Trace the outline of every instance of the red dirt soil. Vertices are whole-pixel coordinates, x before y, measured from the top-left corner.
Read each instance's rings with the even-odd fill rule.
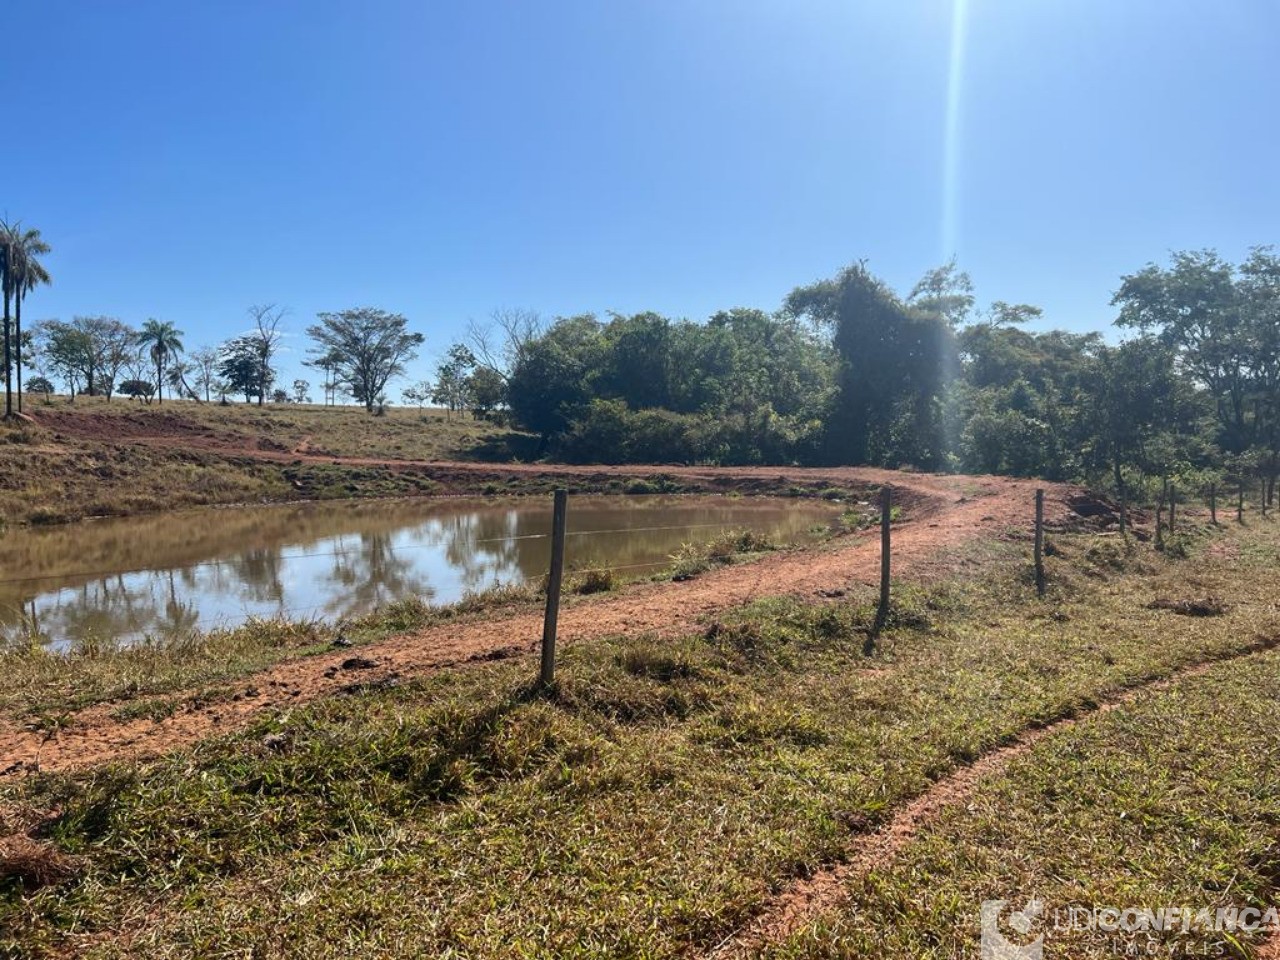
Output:
[[[267,437],[255,437],[194,422],[177,413],[148,410],[129,415],[88,410],[54,409],[40,411],[36,422],[62,442],[81,440],[198,451],[225,457],[289,464],[323,464],[378,468],[422,474],[440,484],[440,493],[475,492],[477,483],[519,476],[592,481],[662,475],[694,485],[701,483],[712,489],[722,487],[747,492],[756,489],[763,491],[780,482],[824,484],[889,482],[901,486],[904,494],[939,490],[931,475],[845,468],[742,467],[720,468],[657,464],[643,465],[616,465],[514,464],[479,461],[429,461],[393,458],[349,457],[311,451],[313,437],[306,437],[292,449]],[[945,490],[950,494],[958,487],[954,483]],[[966,478],[953,477],[962,486]]]

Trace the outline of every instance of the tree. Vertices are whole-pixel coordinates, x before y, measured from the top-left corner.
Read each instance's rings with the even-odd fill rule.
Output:
[[[224,383],[226,392],[242,394],[247,404],[257,397],[260,405],[274,383],[275,373],[271,365],[262,363],[261,341],[251,334],[235,338],[223,345],[219,354],[218,374]]]
[[[473,321],[468,324],[468,339],[477,365],[488,367],[509,383],[514,370],[521,362],[530,346],[544,334],[544,323],[537,312],[520,308],[504,308],[493,311],[488,323],[478,324]]]
[[[6,410],[6,417],[12,416],[14,412],[12,390],[12,338],[10,309],[16,283],[15,263],[18,245],[16,228],[0,219],[0,294],[3,300],[3,360],[5,376]]]
[[[1256,423],[1255,440],[1259,454],[1259,462],[1267,478],[1267,499],[1270,504],[1280,469],[1280,258],[1271,247],[1255,247],[1239,269],[1237,288],[1251,347],[1251,395]]]
[[[445,408],[447,416],[468,406],[468,394],[470,373],[475,369],[477,361],[468,347],[462,344],[454,344],[438,367],[434,386],[431,391],[431,400]]]
[[[654,313],[644,313],[628,317],[615,314],[604,329],[607,352],[606,366],[602,372],[600,388],[605,396],[622,398],[632,410],[670,406],[671,322],[666,318]]]
[[[1161,339],[1145,335],[1113,347],[1100,347],[1083,411],[1088,430],[1086,450],[1095,465],[1109,469],[1122,503],[1126,498],[1125,470],[1130,469],[1167,478],[1180,465],[1203,453],[1203,397],[1177,370],[1177,351]]]
[[[424,338],[422,334],[408,331],[406,317],[374,308],[367,307],[318,314],[319,323],[309,326],[307,332],[316,345],[315,354],[333,359],[336,380],[345,384],[357,402],[362,402],[368,412],[373,412],[389,381],[404,374],[404,364],[415,358]]]
[[[154,365],[156,373],[157,402],[163,404],[164,367],[183,350],[182,333],[170,322],[147,319],[136,337],[139,345],[148,352]]]
[[[171,387],[171,394],[175,392],[177,396],[198,402],[203,402],[196,391],[192,387],[187,378],[194,370],[192,365],[180,359],[175,359],[170,364],[166,375],[167,381]]]
[[[963,324],[974,305],[973,287],[968,273],[959,270],[954,258],[942,266],[929,270],[912,289],[906,301],[909,305],[926,314],[941,320],[954,329]]]
[[[948,452],[948,464],[968,472],[1005,473],[1062,480],[1080,477],[1083,442],[1081,401],[1096,377],[1096,356],[1102,342],[1099,334],[1073,334],[1060,331],[1034,332],[1020,328],[1022,323],[1041,314],[1036,307],[995,302],[980,320],[958,331],[957,338],[962,367],[960,379],[951,383],[945,398],[946,433],[954,445]]]
[[[192,363],[193,380],[195,387],[202,391],[204,395],[205,402],[210,402],[217,376],[219,357],[217,349],[205,347],[193,352],[190,356]]]
[[[18,412],[22,411],[22,375],[24,338],[21,319],[21,308],[26,295],[38,285],[51,283],[51,277],[37,258],[50,252],[51,248],[41,237],[40,231],[36,229],[23,230],[16,224],[9,232],[11,249],[5,259],[9,264],[7,272],[13,272],[12,287],[14,303],[14,364],[16,372],[16,395]]]
[[[786,299],[786,313],[821,328],[830,328],[839,364],[836,399],[827,422],[830,455],[842,462],[893,465],[906,461],[929,469],[944,461],[945,445],[940,414],[949,371],[958,367],[952,321],[967,311],[966,293],[951,267],[931,272],[913,294],[914,302],[904,302],[861,262],[844,269],[837,277],[794,290]]]
[[[254,325],[253,330],[239,338],[251,352],[257,364],[257,370],[253,377],[259,406],[263,405],[266,395],[277,376],[272,363],[284,336],[281,324],[288,311],[273,304],[251,306],[248,311]]]
[[[335,373],[339,364],[339,356],[336,351],[325,349],[317,351],[313,348],[310,352],[310,359],[304,361],[304,366],[320,369],[324,374],[322,399],[325,405],[331,405],[336,403],[336,386]]]
[[[420,409],[432,399],[433,388],[431,382],[426,380],[421,380],[405,388],[402,392],[402,397],[406,403],[412,403]]]
[[[469,399],[473,415],[479,419],[492,419],[499,408],[507,403],[507,384],[497,372],[487,367],[477,367],[468,378],[466,392]]]
[[[154,398],[155,386],[150,377],[153,368],[151,359],[147,350],[139,345],[135,339],[134,347],[124,366],[126,381],[145,382],[151,384],[150,389],[139,393],[130,394],[136,397],[141,397],[149,405]]]
[[[41,324],[37,331],[43,345],[42,351],[47,367],[66,384],[72,402],[81,388],[83,371],[91,350],[86,333],[69,324],[51,320]]]
[[[5,375],[6,417],[12,416],[14,412],[12,390],[12,337],[10,309],[16,283],[15,261],[17,256],[17,232],[15,227],[0,219],[0,294],[3,300],[3,360]]]
[[[117,391],[123,395],[150,403],[156,389],[155,385],[149,380],[132,378],[121,382]]]
[[[591,400],[593,375],[601,369],[605,346],[600,323],[593,314],[559,319],[544,335],[527,344],[509,379],[508,401],[516,423],[540,435],[540,452],[545,451],[553,437],[567,431],[576,410],[585,406]]]
[[[67,382],[73,398],[82,383],[88,395],[104,395],[110,399],[121,372],[137,354],[136,332],[115,318],[98,316],[88,317],[77,316],[69,323],[53,320],[42,323],[39,330],[47,363]]]
[[[291,402],[291,398],[289,393],[283,389],[278,388],[273,390],[271,396],[271,401],[276,404],[285,404]]]
[[[310,385],[308,381],[304,379],[295,379],[292,385],[294,402],[301,404],[310,402],[310,398],[307,395]]]
[[[1222,446],[1231,453],[1240,454],[1249,447],[1255,437],[1249,423],[1248,399],[1250,390],[1250,336],[1236,287],[1233,267],[1212,251],[1176,252],[1168,269],[1149,264],[1141,272],[1125,276],[1112,302],[1121,308],[1116,324],[1154,334],[1176,352],[1180,363],[1213,397],[1222,431]]]
[[[50,396],[55,392],[54,385],[49,379],[43,376],[36,376],[27,382],[26,392],[35,395],[43,395],[47,401]]]

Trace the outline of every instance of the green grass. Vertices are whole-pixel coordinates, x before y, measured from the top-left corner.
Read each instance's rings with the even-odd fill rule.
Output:
[[[21,445],[0,445],[0,483],[8,493],[0,502],[0,521],[11,523],[60,523],[92,516],[127,515],[206,504],[288,499],[292,491],[278,466],[255,462],[234,462],[223,457],[200,452],[151,448],[117,447],[103,443],[86,445],[76,449],[26,449]]]
[[[1154,955],[1143,932],[1074,929],[1058,922],[1070,908],[1266,908],[1276,902],[1280,879],[1280,741],[1275,735],[1275,704],[1280,697],[1280,654],[1274,651],[1179,681],[1173,689],[1143,695],[1137,702],[1048,737],[998,775],[985,778],[966,802],[949,808],[910,843],[891,866],[851,881],[845,890],[850,899],[765,954],[777,959],[858,957],[917,958],[976,957],[979,953],[979,906],[984,900],[1005,899],[1020,908],[1034,896],[1045,903],[1048,921],[1030,932],[1045,937],[1045,957],[1106,958],[1119,956],[1250,957],[1258,938],[1205,931],[1156,933]]]
[[[413,496],[439,492],[439,483],[421,472],[340,464],[281,464],[191,450],[104,444],[81,444],[77,449],[25,451],[19,447],[0,447],[0,484],[13,493],[0,502],[0,521],[21,524],[66,523],[90,517],[121,516],[170,511],[204,505],[305,500]]]
[[[1030,727],[1081,712],[1118,691],[1203,659],[1244,649],[1276,625],[1269,568],[1202,552],[1191,562],[1112,550],[1087,537],[1062,535],[1049,565],[1056,592],[1046,603],[1034,600],[1021,558],[986,566],[976,579],[902,591],[895,619],[871,661],[861,654],[868,607],[778,600],[757,604],[698,636],[668,644],[637,637],[567,647],[554,696],[539,695],[528,686],[534,663],[522,658],[427,678],[390,691],[335,698],[262,719],[253,729],[160,761],[4,785],[0,806],[15,811],[58,811],[37,835],[86,863],[79,880],[24,895],[12,882],[0,903],[0,951],[35,957],[47,949],[93,956],[200,956],[258,952],[309,956],[673,957],[708,948],[749,919],[786,880],[840,858],[854,835],[871,828],[934,780]],[[1227,596],[1232,608],[1222,617],[1192,619],[1146,606],[1155,596]],[[1270,541],[1275,534],[1260,530],[1237,534]],[[1166,831],[1162,844],[1177,845],[1182,835]]]

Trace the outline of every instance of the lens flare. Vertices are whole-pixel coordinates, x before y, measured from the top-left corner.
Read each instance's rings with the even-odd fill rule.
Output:
[[[949,67],[944,140],[943,203],[941,235],[941,260],[945,261],[958,254],[959,187],[961,111],[968,4],[968,0],[953,0]]]

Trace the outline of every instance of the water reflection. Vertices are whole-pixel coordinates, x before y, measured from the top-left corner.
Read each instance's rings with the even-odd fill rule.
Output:
[[[32,636],[57,648],[92,639],[133,641],[240,623],[251,616],[336,617],[355,615],[409,595],[446,604],[471,591],[541,576],[549,564],[550,503],[539,500],[497,502],[408,500],[245,507],[86,523],[51,529],[9,531],[0,537],[0,632],[8,643]],[[655,497],[578,497],[571,502],[567,562],[571,569],[606,567],[634,572],[662,564],[683,541],[709,539],[719,529],[748,527],[783,541],[795,541],[835,516],[832,505],[798,501]]]

